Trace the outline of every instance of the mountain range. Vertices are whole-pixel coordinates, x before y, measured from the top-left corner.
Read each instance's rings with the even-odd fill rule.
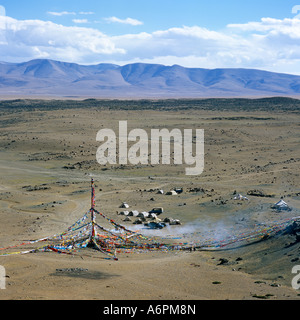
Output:
[[[0,96],[37,96],[64,97],[127,98],[196,98],[219,97],[255,97],[278,96],[300,96],[300,76],[253,69],[229,68],[210,69],[198,68],[186,68],[178,65],[168,66],[157,64],[134,63],[121,66],[113,64],[82,65],[45,59],[39,59],[21,63],[12,63],[0,62]]]

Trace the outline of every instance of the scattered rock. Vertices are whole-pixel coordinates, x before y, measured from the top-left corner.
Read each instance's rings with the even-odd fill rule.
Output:
[[[89,269],[79,268],[63,268],[61,269],[56,269],[56,272],[73,273],[83,272],[87,272],[88,270]]]
[[[35,186],[28,185],[30,186],[24,186],[21,188],[25,189],[25,190],[30,192],[33,191],[46,190],[51,189],[51,187],[43,185],[39,186],[35,185]]]
[[[220,265],[228,264],[229,260],[225,258],[220,258],[219,261],[221,261],[217,264]]]
[[[276,283],[272,283],[271,285],[270,283],[270,286],[275,287],[280,287],[281,285]]]
[[[203,188],[199,187],[195,187],[193,188],[188,188],[187,191],[190,192],[201,192],[205,193],[205,190]]]
[[[255,189],[254,190],[250,190],[247,192],[247,196],[248,195],[259,197],[274,197],[274,195],[268,194],[267,195],[264,191]]]
[[[190,265],[196,267],[200,267],[200,264],[191,263]]]

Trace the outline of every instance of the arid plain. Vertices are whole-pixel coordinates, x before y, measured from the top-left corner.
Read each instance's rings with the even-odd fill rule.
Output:
[[[142,101],[137,107],[135,102],[114,102],[86,101],[84,106],[70,100],[66,109],[62,100],[55,106],[54,100],[49,107],[40,101],[21,100],[0,107],[0,248],[60,233],[90,209],[90,178],[94,177],[96,188],[96,208],[121,224],[145,232],[144,225],[134,225],[132,221],[124,222],[119,205],[127,201],[131,210],[148,211],[155,207],[164,207],[164,212],[158,218],[170,217],[181,220],[181,225],[167,226],[169,234],[180,235],[185,232],[196,232],[200,237],[210,233],[220,238],[230,235],[230,230],[250,230],[258,223],[266,223],[300,215],[300,152],[299,145],[300,135],[299,100],[282,101],[274,107],[271,101],[262,101],[259,107],[239,108],[240,101],[232,101],[232,106],[222,107],[222,100],[217,107],[186,107],[186,101],[164,102]],[[119,261],[108,260],[99,252],[83,249],[72,256],[49,252],[20,255],[0,256],[0,264],[6,268],[6,290],[0,290],[0,299],[72,299],[129,300],[134,299],[151,300],[170,299],[174,300],[225,299],[299,299],[299,291],[292,288],[292,267],[299,264],[299,243],[293,235],[283,235],[234,250],[214,251],[183,251],[131,253],[118,253]],[[97,131],[108,127],[117,133],[120,120],[127,120],[128,129],[141,128],[150,134],[150,129],[204,129],[205,135],[204,171],[201,175],[185,176],[186,164],[178,165],[100,165],[96,160],[96,151],[100,144],[96,139]],[[270,207],[282,198],[293,209],[289,212],[277,212]],[[165,193],[174,187],[183,188],[183,192],[174,196]],[[248,197],[247,201],[233,200],[238,193]],[[264,196],[251,195],[251,190],[260,190]],[[156,193],[158,189],[164,189],[164,195]],[[154,229],[150,234],[159,235],[159,231]],[[99,224],[107,223],[96,217]]]

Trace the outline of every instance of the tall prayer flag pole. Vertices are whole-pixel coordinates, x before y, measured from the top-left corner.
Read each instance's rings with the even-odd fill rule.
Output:
[[[90,207],[91,216],[92,228],[91,241],[94,238],[95,234],[95,210],[94,212],[95,204],[95,194],[94,181],[92,177],[91,182],[91,209]]]

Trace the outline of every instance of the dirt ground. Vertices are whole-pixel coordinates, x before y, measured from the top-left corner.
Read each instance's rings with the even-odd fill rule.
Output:
[[[300,185],[299,114],[295,112],[265,111],[168,110],[105,110],[95,108],[54,109],[22,108],[1,110],[0,147],[0,247],[7,246],[60,233],[90,209],[90,178],[94,177],[96,188],[96,208],[121,224],[144,231],[143,226],[123,221],[124,216],[119,215],[121,202],[128,202],[131,210],[148,211],[155,207],[163,207],[164,211],[160,218],[170,217],[181,220],[181,225],[167,227],[168,232],[177,235],[190,230],[205,234],[211,232],[220,238],[231,230],[250,229],[256,224],[300,215]],[[0,300],[59,299],[141,300],[264,299],[299,299],[300,291],[292,288],[291,282],[295,274],[290,273],[293,267],[299,263],[299,244],[290,234],[233,250],[216,251],[120,253],[118,261],[108,260],[101,253],[86,249],[72,256],[47,252],[22,255],[0,256],[0,264],[6,269],[6,290],[0,290]],[[205,167],[203,173],[197,176],[185,176],[186,165],[100,165],[96,160],[96,151],[100,144],[95,138],[99,129],[112,128],[117,134],[120,120],[128,120],[128,131],[138,127],[149,133],[152,128],[205,129]],[[289,212],[276,212],[269,207],[282,198],[294,209]],[[165,193],[175,187],[183,188],[183,192],[173,197]],[[249,201],[237,201],[232,198],[239,193],[248,197]],[[264,197],[246,194],[251,190],[262,190]],[[164,189],[164,194],[157,194],[157,189]],[[221,259],[227,259],[226,263],[220,264]]]

